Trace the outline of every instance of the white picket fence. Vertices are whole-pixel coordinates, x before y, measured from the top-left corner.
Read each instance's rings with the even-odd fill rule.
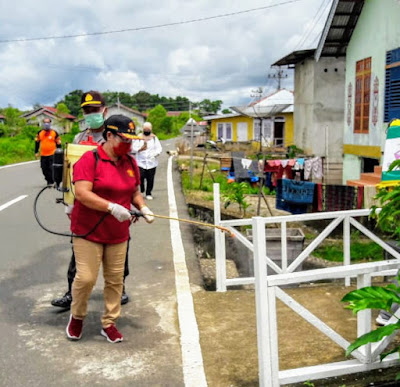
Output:
[[[259,371],[259,385],[265,387],[275,387],[285,384],[336,376],[387,367],[399,363],[398,354],[392,354],[380,362],[379,356],[391,341],[395,334],[377,343],[365,345],[352,353],[354,360],[332,363],[281,371],[279,369],[276,298],[279,299],[324,334],[344,349],[351,345],[348,341],[292,298],[280,286],[291,285],[322,280],[344,279],[346,285],[350,285],[350,279],[356,277],[358,288],[371,285],[371,276],[379,275],[383,276],[394,275],[400,267],[400,254],[355,219],[370,215],[370,210],[354,210],[273,217],[269,218],[255,217],[247,219],[221,221],[219,185],[214,183],[214,213],[215,225],[226,227],[234,234],[237,239],[253,253],[255,277],[226,279],[226,256],[225,233],[215,229],[215,247],[217,291],[224,292],[229,286],[255,284],[258,355]],[[343,221],[343,238],[344,260],[343,266],[338,267],[305,271],[293,272],[331,232]],[[327,219],[332,221],[300,254],[288,267],[287,261],[287,223]],[[388,261],[350,265],[350,224],[379,245],[396,259]],[[266,255],[266,224],[280,224],[281,234],[281,249],[282,263],[280,267]],[[371,331],[371,311],[367,310],[357,313],[357,337]],[[251,242],[236,229],[237,226],[252,226],[253,243]],[[276,275],[267,275],[267,265],[275,271]]]

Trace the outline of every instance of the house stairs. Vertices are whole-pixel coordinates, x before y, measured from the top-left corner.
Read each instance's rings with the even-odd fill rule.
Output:
[[[382,166],[375,166],[374,168],[374,172],[370,173],[361,173],[360,178],[361,179],[355,180],[348,180],[347,179],[346,184],[350,186],[375,186],[381,182],[382,168]]]

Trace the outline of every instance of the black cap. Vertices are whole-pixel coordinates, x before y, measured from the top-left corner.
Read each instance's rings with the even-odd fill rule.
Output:
[[[124,137],[130,139],[137,139],[135,128],[135,123],[129,118],[123,115],[112,115],[104,122],[105,130],[113,130],[120,134]]]
[[[81,98],[81,107],[94,107],[105,106],[105,102],[104,98],[100,92],[92,90],[84,93],[83,94]]]

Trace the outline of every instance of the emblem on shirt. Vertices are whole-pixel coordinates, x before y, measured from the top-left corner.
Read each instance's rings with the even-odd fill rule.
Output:
[[[127,173],[130,177],[134,177],[134,173],[132,169],[128,169],[127,172]]]

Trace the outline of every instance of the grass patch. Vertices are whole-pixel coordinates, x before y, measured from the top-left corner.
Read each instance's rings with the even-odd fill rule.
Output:
[[[366,262],[379,261],[384,259],[384,251],[379,245],[374,242],[367,242],[353,241],[352,239],[351,243],[350,252],[351,260],[356,262],[361,261]],[[324,245],[314,250],[313,255],[320,258],[330,261],[335,262],[343,262],[343,245],[342,241],[338,241],[333,244],[332,243]]]

